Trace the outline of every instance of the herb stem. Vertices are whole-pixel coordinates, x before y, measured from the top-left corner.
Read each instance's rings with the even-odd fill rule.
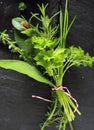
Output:
[[[71,122],[69,122],[69,124],[70,130],[74,130],[73,126]]]
[[[49,123],[53,116],[57,106],[57,99],[55,99],[55,103],[53,109],[50,114],[46,121],[44,122],[40,130],[44,130],[44,129]]]

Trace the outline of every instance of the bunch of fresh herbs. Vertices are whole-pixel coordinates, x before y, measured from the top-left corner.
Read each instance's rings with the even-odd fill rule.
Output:
[[[9,49],[14,53],[18,53],[19,55],[20,60],[0,60],[0,67],[6,68],[7,69],[11,69],[16,71],[27,75],[32,78],[33,78],[38,81],[42,82],[51,86],[51,89],[54,88],[54,92],[52,89],[52,93],[51,106],[48,113],[47,111],[47,117],[46,121],[42,124],[40,130],[44,130],[46,126],[47,126],[55,122],[59,123],[58,124],[58,130],[65,130],[66,128],[66,124],[69,123],[70,127],[71,130],[73,130],[73,128],[71,122],[74,120],[75,116],[75,110],[79,115],[81,114],[78,109],[74,101],[72,100],[71,95],[64,90],[56,89],[57,88],[61,86],[63,86],[63,82],[64,76],[68,69],[73,66],[78,66],[82,65],[86,67],[87,66],[92,66],[94,62],[94,57],[92,57],[87,53],[85,53],[83,49],[80,47],[74,47],[73,45],[69,47],[66,47],[67,37],[71,27],[72,26],[74,22],[76,17],[75,16],[69,25],[68,3],[68,1],[66,0],[66,1],[65,10],[63,14],[61,8],[59,13],[58,11],[54,16],[53,15],[50,19],[48,15],[46,15],[46,11],[47,5],[42,4],[42,6],[38,5],[40,12],[40,14],[36,13],[31,13],[31,16],[29,20],[27,20],[23,17],[17,17],[12,19],[12,24],[14,28],[14,41],[12,40],[6,32],[6,30],[0,33],[0,37],[5,45],[8,45]],[[52,22],[53,18],[57,15],[61,16],[60,17],[59,21],[60,21],[59,25],[58,25],[54,27],[52,26]],[[32,19],[34,19],[38,21],[37,25],[33,25],[32,23]]]

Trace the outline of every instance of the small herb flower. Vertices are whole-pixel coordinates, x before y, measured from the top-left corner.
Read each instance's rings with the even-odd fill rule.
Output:
[[[21,21],[20,24],[27,29],[29,28],[29,26],[25,21]]]

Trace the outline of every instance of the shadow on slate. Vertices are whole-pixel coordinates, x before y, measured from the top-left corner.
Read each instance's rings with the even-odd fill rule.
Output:
[[[0,130],[39,130],[39,126],[41,122],[43,122],[45,118],[44,115],[46,113],[48,105],[50,105],[49,103],[36,99],[32,99],[30,95],[35,94],[50,99],[51,95],[51,91],[50,89],[47,85],[37,82],[34,80],[26,76],[10,70],[1,69],[0,67]],[[74,122],[73,122],[75,130],[93,130],[94,128],[94,67],[92,68],[85,68],[81,67],[77,68],[74,67],[68,71],[66,75],[64,84],[69,87],[70,91],[71,91],[73,96],[78,100],[79,104],[79,108],[82,113],[82,115],[81,116],[77,116]],[[77,18],[70,32],[68,39],[68,46],[73,44],[76,46],[81,46],[87,53],[87,51],[92,55],[94,55],[94,35],[93,37],[94,31],[94,1],[92,0],[91,1],[85,0],[69,0],[69,4],[70,20],[77,14]],[[0,0],[0,31],[7,29],[11,36],[12,34],[12,30],[11,19],[21,14],[18,10],[18,3],[22,1],[19,0]],[[24,15],[27,19],[30,15],[30,11],[38,12],[37,11],[37,7],[36,3],[49,3],[48,11],[49,15],[51,15],[58,10],[60,2],[59,0],[23,0],[27,5],[27,9]],[[18,56],[15,54],[11,54],[7,48],[0,43],[0,59],[18,59]],[[56,130],[56,129],[53,124],[51,127],[46,128],[46,130]],[[57,24],[58,22],[58,18],[54,19],[53,24]],[[61,0],[61,4],[63,8],[64,6],[65,1]],[[69,130],[68,127],[67,130]]]

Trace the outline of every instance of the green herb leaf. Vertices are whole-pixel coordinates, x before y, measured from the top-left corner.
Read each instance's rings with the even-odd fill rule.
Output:
[[[24,11],[27,7],[25,3],[24,2],[20,2],[18,8],[20,11]]]
[[[70,46],[67,53],[69,53],[68,56],[68,58],[70,62],[71,63],[76,66],[78,66],[82,65],[86,67],[87,66],[92,67],[92,66],[94,62],[94,57],[92,57],[88,54],[90,53],[86,53],[86,55],[84,51],[81,47],[76,48],[78,47],[71,46],[71,48]]]
[[[25,30],[20,33],[25,34],[28,36],[31,36],[32,30],[33,32],[32,28],[29,28]]]
[[[7,69],[10,69],[21,73],[27,75],[32,78],[40,82],[48,84],[52,86],[54,86],[54,84],[47,79],[43,77],[43,75],[39,72],[41,71],[38,71],[36,67],[25,62],[18,60],[0,60],[0,67]]]
[[[24,25],[23,27],[24,24],[28,25],[28,23],[25,19],[18,17],[12,19],[12,24],[17,30],[22,31],[26,29]]]

